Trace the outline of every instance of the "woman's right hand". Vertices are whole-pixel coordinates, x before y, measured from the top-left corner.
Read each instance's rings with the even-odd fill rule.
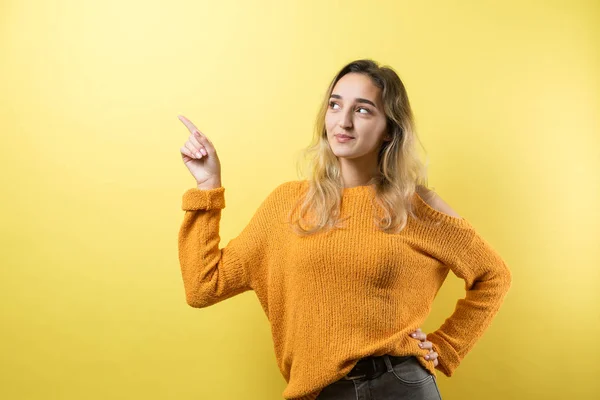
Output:
[[[215,149],[213,145],[203,133],[199,131],[193,123],[180,114],[178,117],[183,124],[188,128],[190,135],[188,139],[180,150],[182,157],[184,163],[197,182],[198,188],[215,188],[221,186],[221,169],[220,162]]]

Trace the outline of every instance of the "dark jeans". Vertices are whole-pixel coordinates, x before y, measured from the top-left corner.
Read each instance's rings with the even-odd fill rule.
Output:
[[[325,387],[318,396],[316,400],[442,400],[437,384],[435,376],[425,369],[414,356],[396,357],[401,362],[393,366],[388,355],[382,357],[388,370],[370,377],[354,378],[350,380],[343,378]]]

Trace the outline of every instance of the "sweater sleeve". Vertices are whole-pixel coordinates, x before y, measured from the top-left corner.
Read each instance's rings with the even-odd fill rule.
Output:
[[[265,257],[265,248],[267,244],[270,206],[273,201],[271,196],[262,203],[242,232],[224,247],[219,249],[220,239],[219,232],[220,228],[221,210],[225,208],[224,187],[212,189],[190,189],[183,194],[182,207],[185,213],[178,236],[179,259],[187,303],[194,308],[204,308],[252,289],[252,278],[253,270],[259,267]]]
[[[511,273],[504,261],[488,242],[473,230],[474,235],[470,243],[450,267],[454,274],[465,281],[466,296],[458,301],[452,315],[446,319],[440,328],[427,335],[427,340],[433,343],[433,350],[438,353],[438,364],[436,368],[449,377],[453,374],[461,361],[472,348],[490,324],[497,313],[511,284]]]

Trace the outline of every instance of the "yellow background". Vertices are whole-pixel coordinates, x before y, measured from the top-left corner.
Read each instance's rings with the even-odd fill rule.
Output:
[[[438,374],[443,399],[600,399],[599,359],[600,123],[600,4],[596,1],[294,1],[2,1],[0,5],[0,151],[2,199],[0,294],[0,399],[280,399],[285,383],[276,366],[268,322],[252,291],[200,311],[186,306],[177,255],[177,235],[182,216],[181,195],[195,185],[178,152],[189,134],[176,115],[185,114],[214,142],[221,160],[227,205],[222,218],[221,246],[238,234],[266,195],[281,182],[297,179],[295,161],[299,150],[309,142],[318,105],[333,74],[350,60],[367,57],[394,67],[406,85],[416,115],[417,129],[430,157],[430,185],[498,250],[513,271],[513,286],[492,325],[451,378]],[[464,295],[463,282],[451,274],[440,292],[423,331],[436,330]]]

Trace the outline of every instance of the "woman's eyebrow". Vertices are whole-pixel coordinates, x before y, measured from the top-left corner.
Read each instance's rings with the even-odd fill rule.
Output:
[[[374,102],[371,101],[367,99],[361,98],[356,98],[356,102],[361,103],[366,103],[371,105],[377,108],[377,107]],[[337,94],[333,94],[329,97],[340,99],[343,97]]]

